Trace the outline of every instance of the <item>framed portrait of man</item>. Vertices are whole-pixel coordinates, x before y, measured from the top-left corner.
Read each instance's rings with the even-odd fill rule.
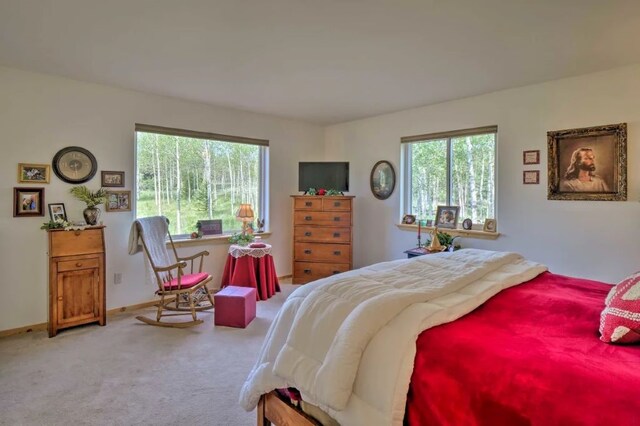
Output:
[[[547,132],[548,152],[548,200],[580,200],[623,201],[627,199],[627,127],[626,123],[556,131]]]

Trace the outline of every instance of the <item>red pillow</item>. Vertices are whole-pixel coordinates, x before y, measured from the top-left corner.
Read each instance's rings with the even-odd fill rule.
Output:
[[[607,297],[605,309],[602,311],[600,325],[601,340],[608,343],[629,343],[640,342],[640,272],[638,272],[622,281],[612,289]]]

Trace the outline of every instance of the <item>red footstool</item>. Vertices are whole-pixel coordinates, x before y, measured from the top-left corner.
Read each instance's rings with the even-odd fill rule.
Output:
[[[256,317],[256,289],[247,287],[228,286],[223,289],[214,295],[215,310],[214,313],[214,321],[215,325],[244,328]]]

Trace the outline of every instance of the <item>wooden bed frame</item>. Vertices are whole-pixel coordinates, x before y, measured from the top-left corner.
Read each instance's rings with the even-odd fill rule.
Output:
[[[257,426],[268,426],[273,424],[279,426],[321,426],[321,424],[298,408],[292,405],[279,396],[276,391],[262,395],[259,401],[257,409]]]

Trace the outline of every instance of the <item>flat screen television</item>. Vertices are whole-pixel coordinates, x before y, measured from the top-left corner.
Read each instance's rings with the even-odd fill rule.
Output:
[[[321,189],[334,189],[343,192],[348,191],[349,187],[349,162],[299,162],[299,191],[306,191],[310,188]]]

